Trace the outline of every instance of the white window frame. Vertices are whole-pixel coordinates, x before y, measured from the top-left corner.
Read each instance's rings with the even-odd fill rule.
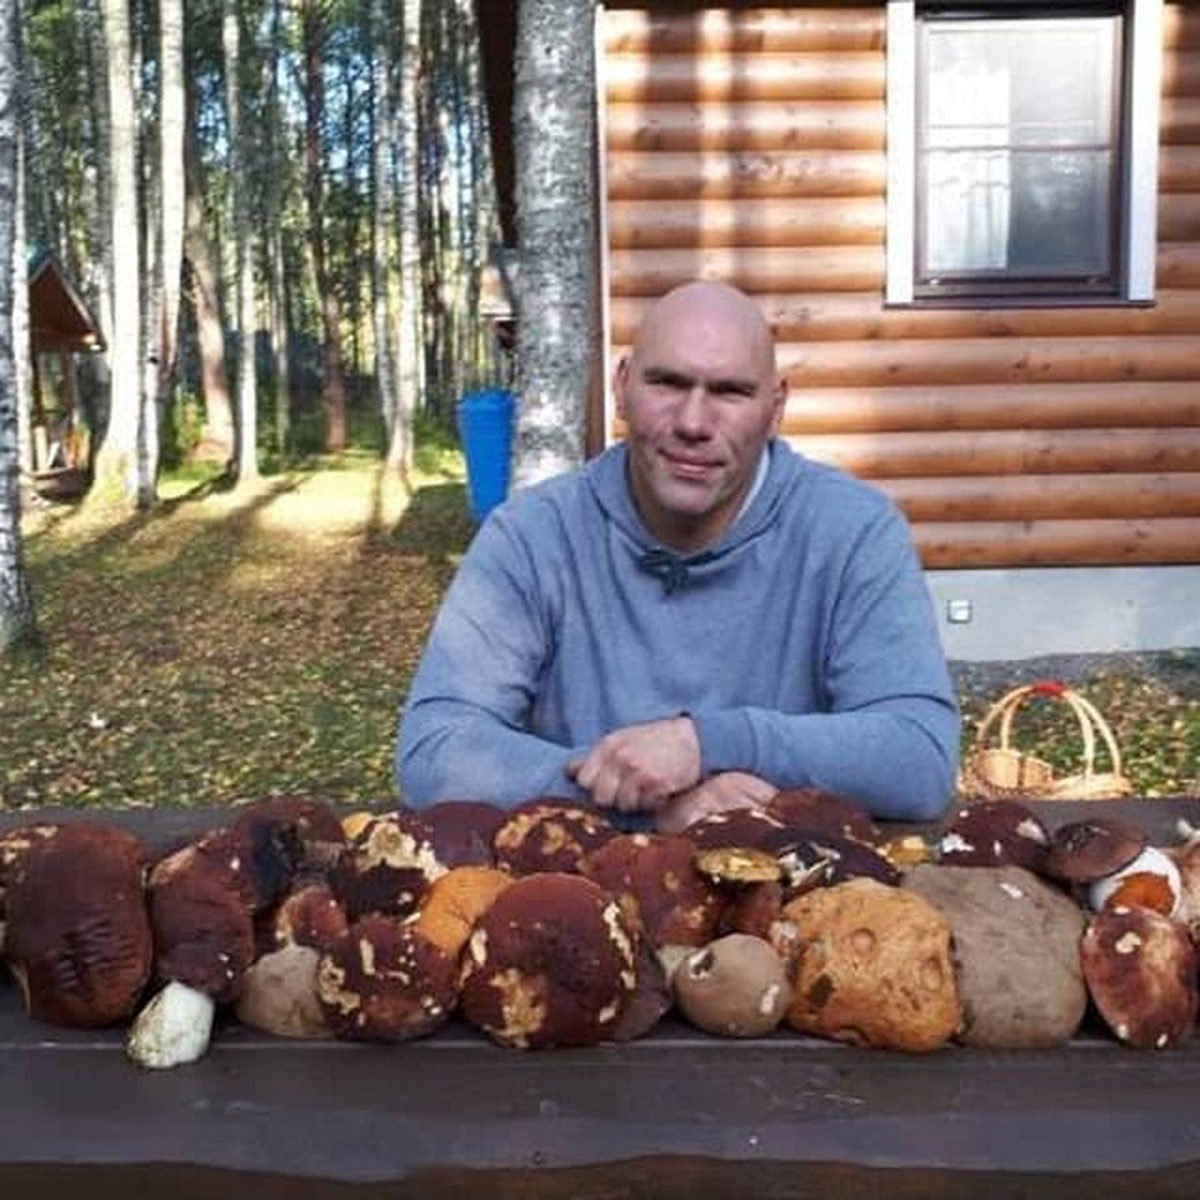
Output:
[[[1159,131],[1162,75],[1163,0],[1129,0],[1125,28],[1131,43],[1129,58],[1128,152],[1124,202],[1123,261],[1119,276],[1123,291],[1109,303],[1154,301],[1157,229]],[[887,0],[886,51],[887,196],[886,203],[886,302],[900,306],[914,303],[916,192],[916,99],[917,93],[916,0]],[[1064,296],[1059,302],[1065,305],[1080,303],[1081,297]],[[1055,5],[1046,3],[1048,16]]]

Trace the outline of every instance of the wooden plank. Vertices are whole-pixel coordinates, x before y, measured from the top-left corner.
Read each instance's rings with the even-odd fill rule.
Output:
[[[884,95],[885,61],[882,51],[866,53],[756,54],[743,56],[641,55],[605,55],[601,65],[601,82],[607,102],[650,101],[876,100],[881,101]]]
[[[839,51],[876,50],[884,48],[884,20],[882,7],[860,8],[830,7],[805,9],[753,9],[746,11],[715,10],[679,12],[610,9],[605,13],[602,37],[607,53],[671,53]]]
[[[707,247],[884,245],[885,206],[881,197],[841,198],[810,197],[793,199],[704,200],[694,204],[679,201],[633,200],[612,201],[607,212],[610,246],[623,249],[650,249]]]
[[[1159,287],[1172,289],[1179,288],[1200,288],[1200,244],[1187,242],[1160,242],[1157,254],[1157,283]]]
[[[1054,336],[1073,337],[1157,334],[1200,333],[1200,291],[1163,289],[1152,306],[1118,304],[1092,307],[976,308],[885,307],[880,292],[816,292],[810,288],[794,294],[760,293],[755,295],[779,341],[878,340],[900,338],[976,338]],[[611,303],[611,334],[617,344],[629,343],[653,297],[614,297]],[[844,202],[846,209],[864,216],[871,201]],[[785,206],[802,212],[812,201],[794,201]],[[658,202],[639,202],[637,208],[647,211]],[[667,215],[679,206],[667,203],[660,206]],[[610,208],[612,213],[636,202],[623,202]],[[669,225],[670,215],[650,219]],[[636,228],[621,236],[638,238]]]
[[[1169,49],[1184,47],[1200,50],[1200,14],[1188,0],[1169,0],[1164,6],[1163,18],[1164,48]]]
[[[1200,96],[1192,95],[1165,95],[1161,101],[1161,139],[1164,145],[1185,144],[1193,144],[1200,140]]]
[[[833,464],[862,477],[873,479],[907,477],[1192,472],[1200,471],[1200,427],[1161,428],[1053,430],[950,431],[933,434],[925,432],[898,432],[886,434],[812,434],[798,439],[798,447],[810,457]],[[1200,539],[1192,547],[1193,558],[1200,549]]]
[[[1194,563],[1200,540],[1200,518],[1173,518],[1154,520],[1049,521],[976,523],[964,522],[920,522],[913,527],[914,540],[926,569],[1045,566],[1165,565]]]
[[[911,522],[1012,521],[1083,519],[1138,519],[1172,517],[1200,517],[1200,473],[990,476],[883,479],[877,484],[899,505]]]
[[[1168,95],[1200,95],[1200,48],[1189,45],[1180,45],[1171,53],[1164,55],[1163,66],[1163,94]]]
[[[944,387],[811,388],[802,381],[792,385],[782,431],[796,437],[818,433],[866,433],[970,430],[1175,427],[1200,426],[1200,388],[1191,380],[1181,381],[948,386]]]
[[[884,269],[881,247],[846,246],[832,250],[822,247],[770,247],[631,250],[614,250],[610,255],[610,294],[614,296],[656,296],[692,279],[718,279],[748,291],[771,291],[792,290],[798,280],[808,280],[816,291],[881,289]]]
[[[884,108],[879,102],[854,100],[837,102],[807,101],[729,104],[615,103],[605,105],[605,142],[610,151],[770,150],[829,149],[881,150],[884,146],[885,126]]]
[[[1200,241],[1200,192],[1160,192],[1158,207],[1158,236],[1161,241],[1171,242]],[[1200,126],[1195,134],[1200,140]]]
[[[864,387],[1091,382],[1099,384],[1120,380],[1195,381],[1200,357],[1195,336],[1182,334],[1157,336],[1068,338],[1036,337],[878,340],[874,341],[786,342],[776,345],[778,368],[797,389],[821,387]],[[769,276],[786,277],[808,263],[816,287],[829,278],[843,278],[850,289],[853,253],[859,273],[870,271],[871,252],[845,249],[832,256],[817,250],[795,248],[778,252],[708,250],[704,251],[622,252],[622,292],[629,295],[632,285],[644,284],[641,294],[650,294],[688,278],[687,266],[696,264],[698,277],[750,280],[753,286]],[[614,358],[626,353],[626,346],[615,346]]]
[[[671,199],[692,202],[704,198],[797,197],[880,197],[884,194],[885,168],[883,153],[843,151],[828,151],[799,154],[773,154],[741,152],[727,154],[679,153],[611,153],[605,158],[609,199]]]
[[[1182,145],[1165,145],[1160,149],[1158,175],[1160,189],[1165,192],[1181,191],[1192,192],[1200,190],[1200,146],[1194,144]]]

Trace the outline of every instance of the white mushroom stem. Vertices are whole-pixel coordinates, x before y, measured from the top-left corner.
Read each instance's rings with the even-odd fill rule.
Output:
[[[1200,840],[1200,828],[1194,825],[1185,817],[1179,817],[1176,823],[1176,831],[1188,846]],[[1187,847],[1177,847],[1174,849],[1182,849]]]
[[[127,1056],[137,1065],[151,1069],[167,1068],[196,1061],[206,1053],[211,1036],[215,1007],[215,1001],[205,993],[176,981],[171,981],[149,1001],[136,1018],[131,1028],[126,1045]]]

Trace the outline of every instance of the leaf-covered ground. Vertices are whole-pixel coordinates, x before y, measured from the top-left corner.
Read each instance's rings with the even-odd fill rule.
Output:
[[[30,511],[25,537],[45,646],[43,658],[0,661],[0,803],[9,807],[55,805],[220,805],[271,792],[313,790],[352,804],[389,801],[394,794],[391,767],[396,715],[440,597],[472,532],[455,463],[423,477],[410,498],[369,460],[350,458],[332,467],[271,476],[247,494],[221,491],[206,483],[177,484],[156,512],[115,525],[62,505]],[[1196,791],[1200,765],[1200,649],[1165,655],[1112,657],[1094,662],[997,664],[956,670],[963,701],[966,745],[985,706],[1010,685],[1048,673],[1068,674],[1109,717],[1126,754],[1126,770],[1142,795]],[[1020,720],[1020,742],[1068,768],[1078,757],[1078,739],[1070,719],[1039,705]]]

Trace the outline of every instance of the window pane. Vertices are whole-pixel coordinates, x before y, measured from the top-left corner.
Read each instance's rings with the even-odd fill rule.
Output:
[[[1059,19],[925,20],[925,80],[919,168],[923,173],[922,278],[966,275],[1103,278],[1111,273],[1111,194],[1114,169],[1114,75],[1118,50],[1118,17]]]

